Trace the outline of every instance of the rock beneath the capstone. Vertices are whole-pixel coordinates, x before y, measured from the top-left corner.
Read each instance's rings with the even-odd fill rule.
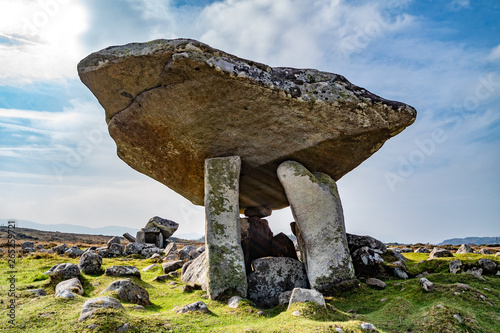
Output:
[[[132,235],[128,233],[124,233],[123,236],[126,239],[130,242],[132,243],[136,242],[136,238],[132,236]]]
[[[370,236],[362,236],[346,233],[347,242],[349,247],[350,252],[352,253],[356,250],[363,247],[368,247],[375,250],[380,250],[384,254],[387,250],[386,245],[382,242]]]
[[[112,243],[108,245],[107,254],[107,256],[112,257],[120,256],[123,254],[125,245],[118,243]]]
[[[158,228],[162,234],[163,235],[163,239],[165,240],[172,236],[178,228],[179,224],[173,221],[156,216],[152,218],[151,218],[146,225],[145,228],[154,227]]]
[[[211,300],[215,299],[226,290],[232,290],[241,297],[247,297],[247,282],[243,250],[241,246],[241,230],[239,212],[238,199],[241,195],[239,191],[239,179],[241,164],[241,159],[237,156],[205,159],[205,203],[207,259],[207,292]]]
[[[107,268],[105,271],[105,275],[110,276],[135,276],[140,277],[140,271],[134,266],[114,266]]]
[[[146,289],[133,282],[129,279],[122,280],[118,280],[113,282],[104,289],[101,294],[109,292],[116,293],[118,297],[121,301],[130,302],[143,306],[150,305],[149,294]]]
[[[184,263],[184,261],[182,260],[176,260],[178,261],[170,262],[166,262],[162,263],[162,268],[164,273],[167,274],[173,271],[175,271],[183,267]]]
[[[462,254],[463,253],[472,253],[474,252],[472,248],[466,244],[462,244],[459,248],[456,253]]]
[[[278,297],[278,305],[288,305],[292,292],[292,290],[288,290],[281,293]]]
[[[258,206],[260,207],[249,207],[244,210],[244,215],[247,217],[254,217],[263,218],[271,215],[272,214],[272,210],[266,207]]]
[[[493,254],[494,253],[490,250],[486,249],[482,249],[478,252],[481,254],[485,255],[489,254]]]
[[[57,298],[63,298],[68,299],[75,298],[76,296],[74,293],[69,290],[65,289],[66,290],[63,290],[54,296]]]
[[[144,243],[140,243],[134,242],[126,245],[124,252],[125,255],[138,254],[140,254],[143,249],[144,249],[145,245]]]
[[[181,260],[188,260],[192,259],[190,255],[190,252],[197,249],[196,248],[196,247],[192,245],[186,245],[188,246],[184,246],[181,250],[178,251],[178,258]]]
[[[251,272],[251,263],[256,259],[273,255],[272,241],[273,237],[273,233],[270,228],[267,220],[257,217],[241,218],[241,246],[243,251],[246,271]]]
[[[120,238],[116,236],[112,237],[107,243],[107,247],[109,248],[111,244],[120,244],[121,242]]]
[[[83,273],[88,274],[98,274],[101,270],[102,262],[102,258],[97,252],[93,251],[88,251],[81,255],[79,262],[78,260],[78,266]]]
[[[313,289],[295,288],[292,291],[289,302],[288,309],[294,303],[299,303],[312,302],[322,306],[326,307],[326,304],[324,300],[323,295],[318,291]]]
[[[285,234],[281,232],[272,238],[272,256],[277,257],[289,257],[293,259],[298,260],[297,254],[293,243],[291,239]]]
[[[381,280],[374,278],[368,278],[365,283],[369,286],[374,288],[377,289],[385,289],[386,287],[386,283]]]
[[[370,323],[361,323],[361,325],[360,325],[362,330],[371,331],[376,331],[376,327],[372,324]]]
[[[294,216],[296,221],[295,229],[302,259],[305,265],[309,281],[312,288],[322,291],[326,291],[337,283],[354,278],[354,269],[348,247],[345,230],[342,206],[335,181],[328,175],[321,173],[311,173],[300,163],[292,161],[282,162],[278,168],[278,176],[284,188]]]
[[[432,282],[425,278],[420,278],[420,285],[424,290],[428,291],[432,290],[434,286]]]
[[[203,252],[195,259],[189,262],[185,263],[182,268],[181,275],[181,281],[185,283],[192,284],[200,285],[203,290],[207,290],[207,267],[206,252]]]
[[[457,259],[458,260],[454,260],[449,263],[449,267],[450,273],[455,274],[459,273],[461,268],[459,267],[463,264],[462,263],[461,261]]]
[[[434,247],[434,248],[431,252],[428,259],[431,259],[445,257],[451,257],[453,256],[451,252],[450,251],[446,249],[442,249],[437,247]]]
[[[355,270],[356,274],[359,276],[378,276],[383,270],[380,264],[384,262],[383,258],[374,250],[367,246],[359,248],[352,253],[352,260]]]
[[[401,268],[399,267],[395,267],[393,271],[395,277],[396,277],[400,279],[408,279],[408,274]]]
[[[228,307],[232,308],[236,308],[238,307],[240,302],[243,298],[239,296],[232,296],[228,301]]]
[[[67,245],[66,244],[63,244],[56,246],[51,249],[54,253],[59,254],[63,254],[66,249],[67,249]]]
[[[240,204],[241,208],[262,206],[277,209],[287,207],[288,202],[274,171],[283,160],[296,160],[311,169],[325,173],[337,180],[353,169],[379,149],[387,139],[397,134],[415,121],[416,110],[402,103],[386,100],[350,83],[343,76],[310,69],[276,68],[239,58],[194,40],[178,39],[173,40],[161,40],[110,47],[90,55],[78,63],[78,73],[83,83],[92,91],[106,111],[109,132],[117,144],[118,156],[135,169],[157,180],[198,205],[204,204],[204,183],[203,166],[205,158],[238,155],[243,159]]]
[[[73,246],[64,251],[64,255],[69,257],[74,258],[81,256],[84,252],[85,251],[80,250],[79,247],[75,246]]]
[[[292,290],[295,288],[308,288],[309,286],[304,264],[294,259],[287,257],[266,257],[264,258],[256,259],[252,264],[254,271],[248,275],[248,299],[252,300],[258,307],[272,307],[279,304],[279,296],[282,292]]]
[[[57,264],[53,266],[47,271],[43,274],[49,275],[51,281],[56,282],[69,279],[76,277],[80,277],[80,271],[79,267],[75,264],[71,263],[63,263],[61,264]]]
[[[200,301],[193,303],[180,308],[181,309],[176,310],[176,313],[180,313],[197,312],[208,313],[210,312],[208,308],[204,302]]]
[[[164,251],[163,251],[166,257],[167,257],[172,253],[174,253],[177,249],[176,243],[175,242],[171,242],[166,246]]]
[[[83,287],[79,279],[77,278],[72,278],[61,282],[56,285],[55,289],[55,293],[56,297],[64,290],[67,290],[79,295],[83,295],[84,292]]]
[[[42,297],[47,295],[45,290],[41,288],[37,288],[39,289],[32,289],[26,290],[26,291],[35,295],[39,297]]]
[[[424,247],[420,247],[418,248],[413,252],[416,253],[428,253],[432,252],[428,249]]]
[[[483,273],[486,274],[495,274],[497,270],[497,264],[489,259],[487,259],[483,258],[483,259],[478,260],[478,263],[483,270]]]
[[[99,297],[90,299],[85,302],[82,307],[80,316],[78,321],[81,322],[90,317],[97,311],[102,308],[124,309],[120,302],[114,298],[107,296]]]

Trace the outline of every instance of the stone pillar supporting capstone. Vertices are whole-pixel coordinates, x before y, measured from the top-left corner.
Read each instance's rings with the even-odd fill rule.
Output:
[[[345,230],[342,206],[335,181],[328,175],[321,173],[311,173],[300,163],[292,161],[287,161],[278,166],[278,178],[283,186],[294,217],[296,221],[295,231],[303,262],[304,262],[311,287],[322,292],[328,292],[329,288],[340,282],[354,278],[354,270],[348,247]]]
[[[241,231],[239,213],[239,180],[241,161],[239,156],[205,159],[205,199],[206,231],[207,275],[207,291],[210,299],[215,299],[226,290],[231,290],[246,298],[247,290],[247,281],[243,253],[241,245]]]

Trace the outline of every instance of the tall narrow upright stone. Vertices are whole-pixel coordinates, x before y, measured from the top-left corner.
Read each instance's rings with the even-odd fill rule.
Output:
[[[241,231],[239,213],[239,180],[241,161],[239,155],[230,157],[213,158],[205,160],[205,203],[206,225],[207,279],[207,291],[211,299],[215,299],[226,290],[233,290],[245,298],[247,293],[247,281],[243,253],[241,245]]]
[[[310,173],[300,162],[288,161],[281,164],[278,169],[278,176],[283,186],[293,214],[296,221],[295,231],[297,236],[303,262],[304,262],[311,287],[323,292],[327,292],[329,288],[340,282],[354,278],[354,270],[348,247],[345,230],[342,206],[335,181],[327,175],[322,173]]]

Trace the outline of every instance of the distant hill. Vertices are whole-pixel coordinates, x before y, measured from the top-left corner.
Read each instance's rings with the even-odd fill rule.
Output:
[[[27,228],[45,231],[50,231],[67,233],[84,234],[97,235],[120,236],[127,232],[135,237],[136,234],[139,228],[132,228],[120,226],[106,226],[97,228],[93,228],[84,226],[67,224],[42,224],[26,220],[16,220],[16,227],[23,228]],[[203,235],[195,233],[188,233],[186,234],[174,234],[174,237],[191,240],[198,239]],[[0,225],[7,226],[8,219],[0,219]]]
[[[498,237],[475,237],[457,238],[447,239],[437,245],[443,245],[447,244],[451,245],[472,244],[480,245],[485,244],[500,244],[500,236]]]

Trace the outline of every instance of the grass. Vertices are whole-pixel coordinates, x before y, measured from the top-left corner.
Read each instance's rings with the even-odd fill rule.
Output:
[[[102,274],[92,275],[83,274],[81,280],[85,290],[84,295],[69,300],[53,298],[54,285],[42,274],[55,264],[65,262],[78,263],[77,259],[66,258],[55,255],[32,255],[16,259],[16,317],[14,326],[8,325],[8,274],[0,275],[0,332],[113,332],[125,323],[131,323],[128,332],[310,332],[334,332],[337,326],[348,332],[361,332],[360,323],[367,322],[374,324],[380,332],[500,332],[500,276],[485,276],[484,282],[468,274],[448,274],[448,265],[451,260],[459,258],[467,265],[475,263],[481,258],[495,259],[492,255],[464,254],[449,258],[426,260],[429,254],[407,253],[407,266],[412,276],[425,271],[431,273],[426,277],[435,284],[434,290],[427,292],[422,289],[417,278],[402,280],[386,279],[387,289],[375,290],[362,283],[356,289],[326,298],[327,308],[307,303],[293,305],[288,311],[285,305],[262,311],[246,300],[236,309],[229,308],[225,302],[211,301],[202,297],[204,291],[183,292],[179,278],[172,279],[177,285],[170,285],[166,282],[152,282],[155,276],[162,274],[160,265],[147,272],[141,272],[141,278],[131,278],[134,282],[144,287],[149,292],[151,304],[143,310],[133,308],[135,304],[122,302],[125,311],[104,310],[81,323],[77,321],[83,304],[87,299],[98,296],[112,282],[119,279]],[[141,269],[151,264],[150,260],[134,258],[122,258],[114,259],[104,258],[103,269],[115,265],[133,265]],[[210,314],[176,314],[174,309],[200,300],[204,301],[210,310]],[[25,289],[44,288],[49,296],[39,298],[29,294]],[[0,269],[4,272],[9,271],[6,260],[1,260]],[[470,285],[470,290],[460,287],[460,283]],[[293,311],[300,311],[300,316],[293,316]],[[457,314],[462,322],[456,319]]]

